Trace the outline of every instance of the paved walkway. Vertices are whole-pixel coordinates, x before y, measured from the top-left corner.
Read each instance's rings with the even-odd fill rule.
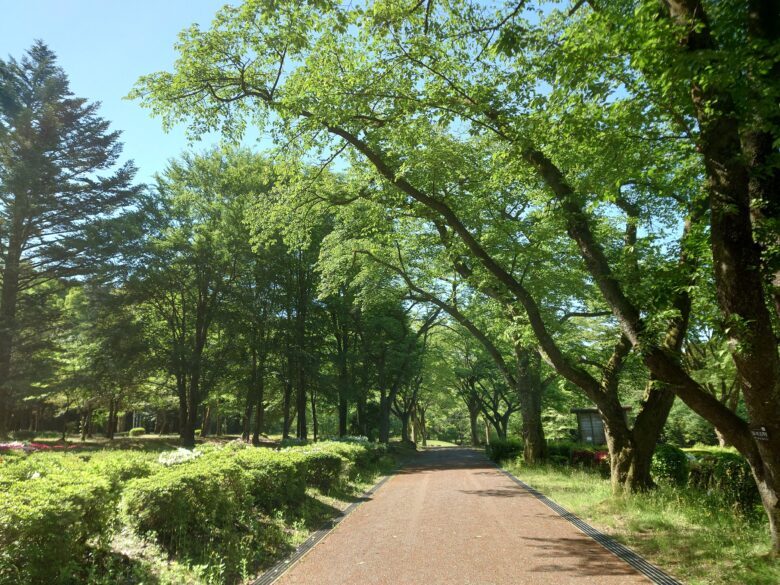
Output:
[[[386,483],[366,502],[360,506],[278,580],[274,585],[544,585],[629,585],[650,582],[498,471],[482,454],[468,449],[445,448],[427,451]]]

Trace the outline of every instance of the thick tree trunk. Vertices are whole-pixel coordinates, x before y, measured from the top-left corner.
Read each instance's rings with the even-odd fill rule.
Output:
[[[115,402],[112,397],[109,402],[109,409],[107,421],[106,432],[106,438],[110,440],[114,440],[115,418]]]
[[[212,408],[211,404],[205,404],[204,407],[204,412],[202,421],[201,426],[201,437],[206,437],[210,435],[211,419]]]
[[[256,380],[255,397],[256,411],[254,428],[252,438],[252,445],[259,445],[260,441],[260,436],[264,429],[264,396],[265,368],[260,368]]]
[[[7,437],[11,421],[10,379],[12,350],[16,329],[16,316],[22,241],[19,235],[21,228],[21,218],[14,216],[7,252],[3,261],[2,280],[2,290],[0,290],[0,438]]]
[[[339,419],[338,426],[338,434],[340,438],[348,435],[348,399],[342,394],[339,395],[338,414]]]
[[[312,424],[313,440],[316,442],[318,439],[318,421],[316,401],[316,393],[313,387],[310,393],[310,397],[312,417]]]
[[[80,439],[83,443],[89,435],[91,437],[92,418],[93,408],[89,407],[84,413],[81,422],[81,434]]]
[[[531,464],[540,462],[545,460],[547,455],[547,448],[541,416],[541,389],[537,392],[529,388],[524,392],[520,392],[521,412],[522,420],[523,458],[525,462]]]
[[[367,413],[367,403],[365,393],[361,393],[357,400],[357,422],[358,430],[360,435],[366,437],[368,436]]]
[[[300,369],[298,375],[296,394],[296,408],[297,412],[296,437],[302,440],[306,440],[308,435],[307,417],[306,414],[308,406],[307,403],[307,396],[305,374],[302,367],[299,365]]]
[[[292,388],[292,384],[289,378],[285,381],[283,395],[283,429],[282,438],[285,439],[289,438],[292,423],[291,416]]]
[[[379,437],[379,441],[385,444],[389,444],[390,418],[391,411],[389,398],[387,395],[386,391],[382,390],[380,394],[380,406]]]
[[[425,409],[420,409],[419,414],[420,434],[422,441],[422,445],[423,447],[427,446],[427,437],[428,439],[426,420],[425,413]]]
[[[252,438],[252,444],[256,446],[260,444],[260,436],[263,430],[264,426],[264,405],[261,399],[256,406],[256,410],[254,428]]]
[[[411,442],[409,427],[410,413],[401,413],[400,419],[402,427],[401,432],[402,442],[407,443]]]
[[[167,424],[168,414],[167,410],[158,410],[155,422],[155,433],[159,435],[165,434],[167,428]]]
[[[522,435],[524,447],[523,456],[525,462],[531,464],[540,462],[546,459],[547,453],[547,448],[542,421],[542,399],[544,388],[541,369],[541,357],[537,350],[530,351],[519,346],[515,348],[518,367],[516,392],[518,396],[522,421]]]
[[[242,431],[241,437],[243,442],[249,442],[251,430],[252,414],[254,408],[252,388],[247,391],[247,395],[241,421]]]
[[[480,413],[479,403],[477,400],[469,403],[468,407],[470,423],[471,445],[474,446],[479,446],[480,442],[480,438],[479,437],[480,433],[478,417]]]

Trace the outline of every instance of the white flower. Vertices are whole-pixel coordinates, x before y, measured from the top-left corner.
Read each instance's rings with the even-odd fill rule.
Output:
[[[190,450],[183,448],[178,448],[177,450],[163,453],[158,457],[158,462],[165,466],[170,466],[179,464],[196,459],[203,454],[197,450]]]

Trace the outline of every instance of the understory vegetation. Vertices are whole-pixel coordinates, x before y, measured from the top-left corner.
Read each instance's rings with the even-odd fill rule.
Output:
[[[0,468],[0,584],[106,584],[110,583],[181,584],[233,584],[243,582],[286,555],[328,519],[332,518],[379,474],[394,466],[394,459],[382,445],[354,440],[334,441],[276,449],[247,446],[244,442],[206,443],[193,450],[152,452],[123,450],[62,453],[3,453]]]
[[[768,528],[755,485],[745,462],[731,450],[704,446],[679,451],[685,463],[679,466],[677,454],[668,456],[656,454],[653,469],[657,485],[653,490],[613,496],[607,472],[597,464],[569,459],[553,463],[529,465],[518,459],[504,460],[503,466],[519,478],[605,533],[631,548],[684,583],[691,585],[772,585],[780,581],[780,567],[766,542]],[[585,445],[567,445],[571,453],[588,451]]]
[[[756,550],[780,556],[780,17],[777,0],[355,0],[241,0],[221,7],[210,24],[195,24],[169,40],[177,55],[167,69],[127,80],[127,98],[170,128],[183,127],[191,143],[139,183],[133,161],[124,158],[120,132],[100,116],[100,102],[75,96],[54,51],[39,39],[24,54],[0,60],[0,479],[0,567],[4,579],[37,580],[47,571],[88,581],[146,567],[146,556],[174,559],[151,568],[156,580],[236,583],[288,548],[298,529],[329,506],[321,494],[348,489],[393,441],[410,448],[436,441],[489,447],[490,457],[539,469],[592,469],[604,499],[592,509],[622,515],[653,502],[679,507],[681,547],[706,529],[693,511],[720,510],[756,539]],[[159,455],[78,452],[97,443],[106,451],[135,443]],[[734,552],[735,574],[747,577],[749,552]],[[621,520],[636,541],[642,547],[644,524]],[[683,549],[658,536],[657,546],[670,556]],[[238,441],[216,450],[211,439]],[[274,454],[248,445],[287,449]]]

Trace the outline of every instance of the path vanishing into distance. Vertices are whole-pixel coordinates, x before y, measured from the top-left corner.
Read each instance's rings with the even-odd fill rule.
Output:
[[[627,585],[652,582],[577,528],[499,470],[481,452],[463,448],[439,448],[425,451],[394,475],[276,581],[274,585],[365,585],[370,584],[417,585],[559,585],[570,584]]]

